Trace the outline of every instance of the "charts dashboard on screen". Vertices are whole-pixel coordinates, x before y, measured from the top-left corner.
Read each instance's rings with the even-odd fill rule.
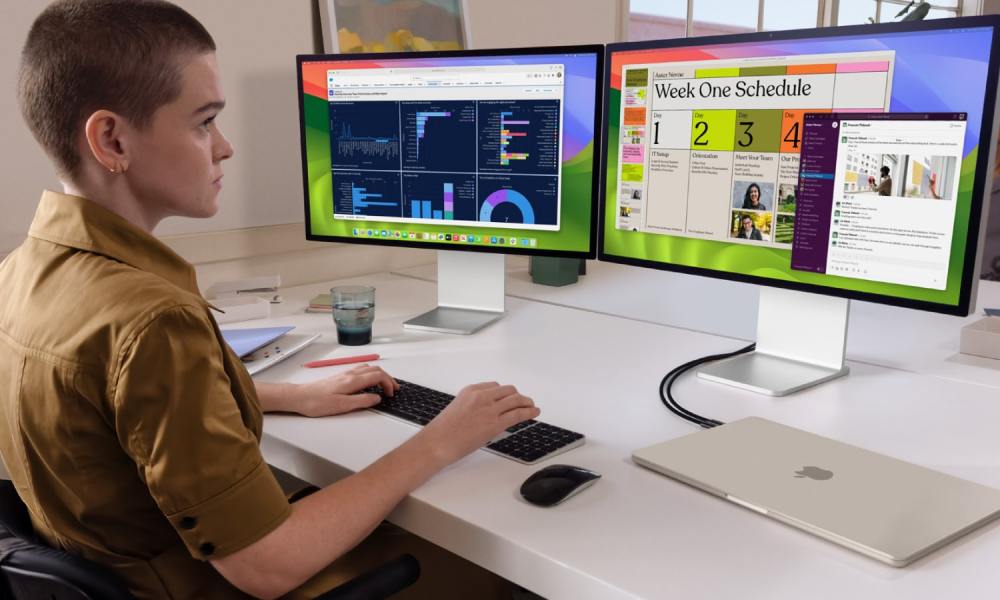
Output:
[[[304,181],[306,185],[307,232],[310,238],[392,243],[454,249],[497,250],[581,256],[595,254],[599,169],[595,167],[600,127],[599,113],[603,50],[598,46],[563,48],[356,56],[299,56]]]
[[[609,45],[606,96],[606,160],[601,257],[609,260],[951,313],[967,314],[983,211],[984,186],[990,174],[996,92],[996,18],[980,18]]]

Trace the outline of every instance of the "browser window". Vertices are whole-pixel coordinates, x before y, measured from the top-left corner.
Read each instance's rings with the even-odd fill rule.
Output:
[[[560,177],[565,67],[560,64],[441,67],[332,69],[327,72],[334,220],[366,220],[374,218],[387,222],[479,226],[558,232],[560,225]]]

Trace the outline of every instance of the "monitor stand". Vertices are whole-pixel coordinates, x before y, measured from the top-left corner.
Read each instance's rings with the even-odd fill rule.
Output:
[[[848,374],[848,368],[845,363],[845,352],[850,300],[761,286],[758,313],[756,351],[712,363],[698,371],[699,377],[772,396],[782,396]]]
[[[503,316],[505,308],[505,258],[503,254],[455,251],[437,251],[437,261],[438,307],[429,312],[417,316],[403,323],[403,328],[457,334],[471,334]]]

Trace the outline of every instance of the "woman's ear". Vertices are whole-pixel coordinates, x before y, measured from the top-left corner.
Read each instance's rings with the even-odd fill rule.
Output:
[[[125,132],[127,128],[126,120],[122,116],[110,111],[102,109],[95,112],[87,119],[84,129],[85,140],[90,153],[98,163],[112,173],[124,173],[128,168],[129,160]]]

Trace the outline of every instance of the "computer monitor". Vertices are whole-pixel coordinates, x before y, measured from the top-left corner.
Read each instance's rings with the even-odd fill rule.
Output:
[[[995,16],[619,44],[608,45],[605,104],[601,260],[760,284],[756,352],[703,368],[699,376],[779,396],[847,373],[844,360],[849,298],[956,315],[968,315],[974,303],[996,139],[997,45],[999,21]]]
[[[468,334],[501,316],[504,310],[504,254],[584,258],[595,258],[599,179],[600,105],[604,47],[587,46],[386,54],[306,55],[297,57],[306,237],[311,240],[438,249],[438,308],[405,323],[407,327]]]

